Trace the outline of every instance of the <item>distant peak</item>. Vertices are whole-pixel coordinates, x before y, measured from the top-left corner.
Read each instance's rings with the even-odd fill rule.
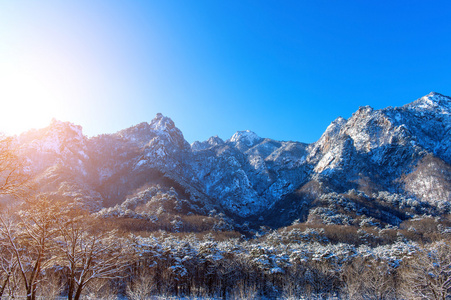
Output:
[[[449,103],[451,100],[451,98],[442,94],[436,92],[432,92],[422,98],[426,98],[425,97],[433,101],[437,103],[437,104],[444,103],[444,102]]]
[[[344,124],[348,121],[346,119],[340,116],[333,121],[331,122],[338,125],[340,125]]]
[[[451,111],[451,98],[436,92],[432,92],[424,96],[411,103],[406,105],[408,108],[422,111],[426,110]]]
[[[365,106],[360,106],[357,112],[355,113],[370,113],[374,110],[371,106],[367,105]]]
[[[168,117],[167,117],[160,113],[157,113],[156,117],[150,122],[151,127],[155,130],[159,130],[166,131],[175,128],[175,125],[173,121]]]
[[[428,98],[426,99],[437,100],[443,98],[449,98],[439,93],[435,92],[433,92],[433,91],[428,94],[418,99],[424,99]]]
[[[428,97],[434,97],[438,96],[442,97],[446,97],[446,96],[436,92],[433,91],[431,92],[427,95],[425,96]]]
[[[50,130],[71,130],[75,132],[79,135],[82,136],[82,126],[80,125],[76,125],[70,122],[66,121],[61,121],[54,118],[52,118],[51,122],[48,128]]]
[[[216,135],[211,137],[207,140],[208,144],[209,144],[213,146],[215,145],[224,144],[224,142],[221,138]]]
[[[221,138],[216,135],[211,137],[206,141],[201,142],[197,141],[193,142],[191,146],[192,149],[195,150],[201,150],[208,149],[215,146],[224,144],[224,142]]]
[[[229,141],[233,143],[244,143],[249,147],[254,145],[257,141],[261,140],[261,138],[255,133],[249,130],[244,130],[246,131],[238,131],[231,137]]]
[[[56,119],[57,118],[52,118],[50,124],[50,126],[62,126],[70,122],[66,122]]]

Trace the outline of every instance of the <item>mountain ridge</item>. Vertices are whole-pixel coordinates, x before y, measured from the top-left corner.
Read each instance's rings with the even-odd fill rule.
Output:
[[[112,134],[105,134],[89,138],[83,135],[81,126],[54,120],[48,127],[24,133],[15,138],[21,154],[32,167],[32,173],[43,191],[64,195],[77,194],[82,203],[83,194],[90,195],[87,201],[94,201],[93,210],[120,204],[147,186],[159,185],[165,190],[176,186],[176,193],[193,206],[189,211],[205,214],[212,210],[222,212],[238,222],[249,220],[254,224],[271,224],[276,227],[296,220],[329,220],[334,215],[344,215],[355,221],[371,214],[388,224],[398,224],[400,217],[407,218],[420,213],[438,214],[448,210],[451,193],[450,165],[451,161],[451,98],[433,92],[401,107],[389,107],[377,110],[363,105],[348,119],[339,117],[330,124],[318,141],[309,144],[293,141],[279,141],[260,137],[250,130],[238,131],[227,140],[214,136],[204,141],[195,141],[190,145],[171,119],[159,113],[153,120],[135,125]],[[360,205],[337,206],[343,199]],[[372,213],[376,204],[381,207],[378,213]],[[338,207],[327,212],[325,205]],[[404,202],[416,203],[406,208]]]

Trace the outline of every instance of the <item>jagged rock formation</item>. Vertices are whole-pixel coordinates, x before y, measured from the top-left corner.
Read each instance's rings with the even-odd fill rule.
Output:
[[[29,172],[35,177],[41,189],[69,197],[76,195],[93,209],[118,205],[144,187],[158,185],[165,189],[174,188],[179,197],[203,214],[214,208],[237,220],[248,220],[256,224],[284,225],[298,219],[314,222],[356,223],[370,217],[385,223],[396,225],[403,219],[422,213],[438,214],[449,211],[451,196],[451,98],[437,93],[431,93],[405,106],[375,110],[368,106],[359,108],[347,121],[340,117],[333,121],[319,140],[311,144],[262,138],[250,131],[239,131],[225,141],[217,136],[189,145],[171,119],[159,114],[149,123],[142,123],[116,133],[87,138],[83,135],[80,126],[55,121],[47,128],[27,132],[16,138],[21,148],[21,155],[27,158],[30,168]]]

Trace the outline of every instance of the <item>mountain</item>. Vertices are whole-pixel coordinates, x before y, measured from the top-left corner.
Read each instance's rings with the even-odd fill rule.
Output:
[[[249,130],[236,132],[231,138],[225,141],[216,136],[190,145],[171,119],[159,114],[149,123],[142,123],[115,133],[88,138],[83,135],[81,127],[65,122],[54,121],[46,128],[27,132],[15,138],[22,157],[27,160],[30,173],[40,190],[61,197],[73,198],[94,212],[106,207],[109,215],[123,215],[125,210],[132,211],[133,215],[150,216],[163,208],[175,214],[202,214],[221,213],[238,225],[247,222],[252,226],[267,225],[276,227],[289,224],[295,220],[336,224],[357,224],[361,222],[374,222],[380,224],[398,225],[401,221],[422,214],[437,215],[450,212],[451,189],[451,98],[437,93],[431,93],[409,104],[377,110],[367,106],[361,107],[347,120],[340,117],[332,122],[318,141],[311,144],[289,141],[278,141],[261,137]]]

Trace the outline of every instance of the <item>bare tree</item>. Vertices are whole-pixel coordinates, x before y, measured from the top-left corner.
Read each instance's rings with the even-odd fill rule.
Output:
[[[13,214],[0,216],[0,234],[4,240],[4,244],[8,246],[17,264],[18,272],[22,278],[22,281],[27,294],[27,299],[34,300],[36,296],[37,285],[42,272],[50,266],[52,259],[51,244],[54,233],[54,223],[59,213],[59,208],[53,204],[45,196],[38,196],[33,200],[25,203],[28,207],[17,214]]]
[[[56,241],[59,249],[62,254],[60,263],[67,269],[68,285],[68,299],[72,299],[79,300],[86,285],[95,279],[112,279],[120,277],[120,272],[126,268],[131,260],[131,253],[127,244],[122,239],[117,236],[117,231],[105,231],[95,228],[97,224],[92,222],[87,215],[83,215],[76,217],[67,217],[59,221],[58,226],[58,231],[59,235]]]
[[[349,298],[352,299],[372,299],[376,300],[383,299],[395,299],[395,291],[394,272],[386,262],[372,258],[368,258],[356,257],[342,270],[342,280]]]
[[[1,278],[0,287],[0,299],[1,299],[6,288],[10,284],[10,279],[15,275],[17,268],[17,262],[11,249],[5,241],[6,240],[0,240],[0,252],[2,253],[0,257],[0,280]]]
[[[18,150],[14,143],[13,138],[9,137],[0,136],[0,196],[7,195],[19,197],[25,195],[29,187],[29,176],[25,173],[23,160],[18,155]],[[17,270],[18,264],[15,251],[12,247],[7,235],[3,234],[7,232],[11,233],[15,230],[6,228],[5,225],[11,226],[11,220],[5,220],[5,216],[9,212],[3,212],[3,216],[1,220],[0,239],[0,246],[2,255],[0,258],[0,276],[1,280],[0,285],[0,300],[8,284],[11,285],[11,277],[14,276]]]
[[[38,296],[40,299],[44,298],[49,300],[53,300],[58,299],[60,295],[64,288],[64,283],[62,280],[62,275],[59,269],[50,269],[46,271],[45,277],[39,282]]]
[[[410,262],[409,266],[410,268],[404,273],[404,284],[405,282],[404,294],[411,299],[449,299],[451,295],[451,246],[442,241],[427,246],[422,251],[418,253],[416,258]]]
[[[118,300],[118,290],[113,281],[108,279],[94,279],[89,282],[84,290],[82,299],[92,299],[113,300]]]
[[[11,137],[6,137],[1,136],[0,139],[0,195],[9,195],[22,196],[26,191],[30,177],[25,171],[25,164],[18,154],[18,149]]]
[[[140,300],[149,298],[151,293],[155,290],[155,284],[153,281],[153,275],[145,268],[141,266],[141,267],[132,279],[132,280],[127,286],[126,293],[129,299],[134,300]]]

